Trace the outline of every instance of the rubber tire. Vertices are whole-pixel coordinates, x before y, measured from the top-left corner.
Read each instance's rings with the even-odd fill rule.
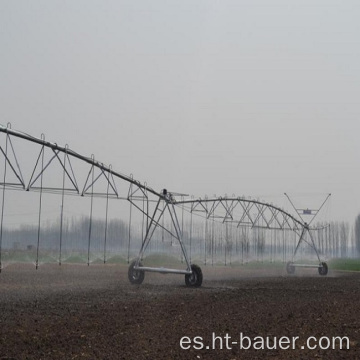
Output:
[[[201,269],[198,265],[192,264],[191,266],[192,274],[189,274],[185,275],[185,282],[186,286],[191,287],[199,287],[202,285],[203,277],[202,271]]]
[[[133,260],[130,264],[129,266],[128,273],[128,278],[131,284],[140,285],[144,280],[145,276],[145,272],[140,270],[134,270],[137,260]],[[141,262],[139,262],[139,266],[142,266]]]
[[[290,262],[287,262],[286,266],[286,270],[289,275],[294,274],[295,272],[295,266],[293,266],[293,262],[289,261]]]
[[[327,262],[323,262],[319,265],[322,265],[322,267],[320,267],[319,266],[318,271],[321,276],[326,276],[328,273],[328,267],[326,263]]]

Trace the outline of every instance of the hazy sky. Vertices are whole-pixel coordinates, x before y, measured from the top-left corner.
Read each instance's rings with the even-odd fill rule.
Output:
[[[71,148],[85,155],[95,154],[96,158],[125,174],[133,173],[135,178],[158,190],[165,188],[198,196],[231,194],[280,199],[280,204],[290,207],[282,193],[287,192],[305,205],[312,195],[318,202],[331,192],[331,216],[336,219],[353,219],[360,211],[360,2],[347,0],[335,1],[248,0],[112,1],[30,1],[0,0],[0,124],[11,122],[13,128],[38,136],[45,132],[46,139]]]

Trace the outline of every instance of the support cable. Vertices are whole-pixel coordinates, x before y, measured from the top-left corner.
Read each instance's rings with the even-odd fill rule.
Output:
[[[106,202],[106,207],[105,222],[105,226],[104,243],[104,265],[106,262],[106,251],[107,239],[108,221],[108,215],[109,197],[109,190],[110,184],[109,179],[107,185]],[[110,168],[111,170],[111,165]]]
[[[145,238],[144,237],[145,221],[145,196],[143,196],[142,201],[142,222],[141,235],[141,239]]]
[[[38,226],[37,246],[36,263],[36,270],[38,269],[39,261],[39,248],[40,244],[41,226],[41,221],[42,203],[43,183],[44,157],[45,149],[44,144],[42,148],[41,160],[42,168],[40,180],[40,192],[39,207]],[[41,136],[44,141],[45,137],[43,133]]]
[[[192,258],[191,258],[192,256],[192,239],[193,223],[193,214],[191,210],[190,217],[190,244],[189,259],[191,264]]]
[[[132,202],[130,202],[129,220],[128,233],[128,244],[127,261],[129,265],[130,259],[130,252],[131,234],[132,216]]]
[[[87,264],[89,267],[90,263],[90,250],[91,244],[92,226],[93,207],[94,189],[93,190],[94,182],[94,165],[93,165],[91,170],[92,172],[92,179],[91,194],[90,213],[89,225],[88,240],[88,255]],[[92,155],[93,160],[94,159],[94,155]]]
[[[6,185],[5,187],[6,181],[7,165],[6,156],[7,158],[8,144],[8,134],[6,137],[5,153],[6,153],[4,165],[4,173],[3,182],[4,184],[2,194],[2,203],[1,216],[0,235],[0,272],[1,274],[2,266],[2,250],[3,230],[4,213],[5,203],[5,193]]]
[[[62,199],[61,206],[60,225],[60,230],[59,249],[59,264],[61,267],[62,259],[62,249],[63,229],[63,221],[64,205],[65,185],[65,177],[66,171],[65,173],[66,161],[67,154],[65,151],[64,156],[63,176],[62,187]]]
[[[206,247],[207,233],[208,218],[206,217],[205,223],[205,227],[204,232],[205,230],[204,243],[204,265],[206,265],[207,256],[206,255],[206,249],[207,251]]]
[[[181,233],[183,237],[184,235],[184,206],[182,206],[182,210],[181,225]],[[181,263],[183,263],[183,255],[181,252]],[[183,195],[182,197],[181,197],[183,201],[184,199]]]
[[[211,245],[212,261],[212,267],[214,264],[214,244],[215,232],[215,228],[214,213],[212,213],[212,228]]]

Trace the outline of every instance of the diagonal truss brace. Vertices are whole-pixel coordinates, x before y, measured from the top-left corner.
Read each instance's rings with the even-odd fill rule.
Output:
[[[182,239],[182,233],[171,193],[164,189],[160,197],[159,197],[152,215],[138,207],[137,208],[145,214],[149,219],[146,229],[145,235],[135,264],[134,269],[144,271],[168,273],[186,274],[190,274],[192,273],[190,261]],[[148,247],[156,229],[158,227],[162,228],[178,241],[187,266],[186,270],[182,270],[163,268],[145,267],[139,265]],[[169,214],[174,231],[170,230],[161,224],[161,220],[166,213]]]
[[[35,174],[41,158],[44,154],[45,148],[44,144],[41,148],[28,185],[26,189],[28,191],[31,189],[37,189],[39,188],[34,186],[40,177],[41,178],[44,173],[49,167],[52,162],[56,159],[58,160],[65,174],[72,184],[74,188],[63,189],[69,191],[74,191],[79,193],[79,190],[76,179],[71,162],[70,158],[67,152],[65,150],[64,160],[63,162],[59,156],[60,150],[56,150],[52,148],[54,154],[42,168],[36,176]],[[43,189],[60,190],[56,188],[43,187]],[[66,161],[68,162],[70,169],[68,170],[66,166]]]
[[[107,174],[102,167],[99,173],[96,177],[92,177],[90,176],[94,174],[95,169],[95,165],[93,163],[91,166],[82,191],[81,196],[83,196],[89,194],[89,190],[91,189],[91,194],[92,196],[97,195],[102,195],[119,197],[119,196],[113,176],[111,169]],[[107,193],[95,193],[93,192],[94,184],[102,177],[106,178],[107,186]],[[111,194],[109,193],[109,189],[110,187],[113,193]]]
[[[320,255],[315,244],[315,242],[312,235],[310,230],[311,230],[308,224],[305,224],[302,230],[298,241],[292,257],[292,262],[293,262],[295,258],[301,244],[303,242],[307,243],[314,251],[316,254],[319,263],[321,263]],[[308,234],[310,238],[310,241],[307,241],[306,238],[306,234]],[[296,266],[294,263],[293,266]]]
[[[10,183],[6,182],[6,177],[5,177],[3,182],[0,183],[0,185],[7,186],[21,186],[24,190],[25,188],[25,183],[16,155],[11,139],[11,138],[8,133],[7,135],[6,133],[6,141],[5,152],[1,146],[0,145],[0,149],[5,159],[6,164],[8,164],[18,180],[19,180],[19,183]],[[13,165],[8,155],[8,144],[10,144],[11,149],[15,162],[16,165]]]

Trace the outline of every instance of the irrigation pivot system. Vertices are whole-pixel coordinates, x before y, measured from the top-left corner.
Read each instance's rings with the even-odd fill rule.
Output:
[[[192,262],[191,256],[194,218],[205,220],[205,226],[210,222],[223,224],[225,229],[225,242],[229,239],[231,231],[242,228],[289,231],[299,237],[291,259],[287,264],[286,269],[289,274],[293,274],[297,266],[316,267],[320,275],[326,275],[328,271],[327,263],[322,261],[311,232],[320,228],[310,226],[323,204],[318,210],[296,209],[298,216],[293,215],[277,206],[257,200],[241,197],[230,196],[207,198],[196,198],[166,190],[157,191],[127,175],[118,172],[96,160],[94,156],[88,157],[71,150],[67,145],[62,146],[46,141],[44,134],[39,138],[12,129],[9,123],[7,126],[0,125],[0,156],[2,163],[0,170],[1,201],[0,236],[0,272],[4,248],[3,242],[5,229],[4,219],[7,207],[12,201],[14,190],[38,193],[37,201],[34,205],[37,212],[37,237],[35,266],[39,267],[39,253],[41,246],[44,199],[45,194],[58,194],[61,200],[59,222],[59,248],[58,261],[61,266],[64,248],[63,241],[65,229],[64,207],[68,197],[74,194],[89,199],[88,264],[90,264],[94,199],[99,198],[105,199],[104,261],[105,263],[106,245],[108,233],[109,204],[114,198],[130,205],[128,212],[130,223],[133,215],[132,209],[138,209],[137,213],[142,219],[140,248],[130,263],[131,235],[131,227],[129,226],[128,260],[129,264],[128,275],[129,281],[134,284],[142,284],[146,272],[168,273],[185,275],[186,286],[198,287],[202,285],[203,275],[200,267]],[[165,233],[171,238],[171,242],[180,248],[182,262],[186,269],[176,269],[172,267],[146,266],[143,262],[146,252],[151,246],[153,239],[162,234],[163,239]],[[315,253],[318,261],[316,265],[296,263],[294,259],[300,246],[305,241]],[[205,255],[207,247],[215,248],[213,236],[210,240],[204,237]],[[312,215],[311,221],[307,223],[301,215]],[[56,176],[53,171],[54,166],[61,170]],[[184,213],[188,214],[189,221],[185,224]],[[186,231],[187,243],[183,240]],[[32,160],[30,154],[32,150],[34,155]]]

